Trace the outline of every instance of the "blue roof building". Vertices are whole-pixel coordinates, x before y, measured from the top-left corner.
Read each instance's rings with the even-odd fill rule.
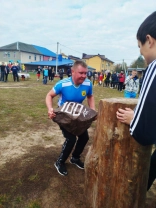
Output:
[[[28,44],[20,42],[16,42],[14,43],[0,47],[0,62],[4,62],[6,63],[10,62],[14,63],[18,62],[19,63],[34,62],[46,60],[45,61],[56,59],[56,53],[55,53],[44,47],[39,46],[31,44]]]
[[[51,60],[53,61],[46,61],[32,62],[24,63],[25,65],[29,65],[44,66],[56,66],[56,60]],[[58,58],[57,65],[57,66],[70,65],[71,65],[75,62],[69,59],[66,59],[62,58],[62,60],[59,60]]]
[[[39,46],[33,45],[31,45],[35,47],[34,48],[40,52],[42,54],[46,56],[52,57],[56,57],[56,53],[55,53],[51,51],[46,48]]]

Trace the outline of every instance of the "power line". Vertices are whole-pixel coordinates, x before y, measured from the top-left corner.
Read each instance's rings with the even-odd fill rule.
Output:
[[[82,52],[77,51],[66,46],[60,43],[59,44],[69,49],[82,54]]]
[[[75,50],[59,42],[60,45],[71,50],[76,52],[82,54],[82,52]],[[123,59],[121,59],[119,60],[113,60],[114,62],[119,61],[121,61],[122,63]],[[126,61],[127,60],[134,61],[134,59],[124,59]],[[45,44],[48,45],[53,45],[57,43],[51,43],[49,44]]]
[[[73,51],[75,51],[81,54],[83,53],[79,51],[77,51],[66,46],[60,43],[59,44]],[[133,61],[135,59],[124,59],[125,60],[129,60]],[[122,61],[123,59],[120,60],[113,60],[116,61]]]

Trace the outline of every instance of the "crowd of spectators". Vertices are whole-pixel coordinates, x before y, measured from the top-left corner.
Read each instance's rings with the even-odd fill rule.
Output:
[[[121,69],[120,73],[115,71],[111,72],[109,71],[111,70],[100,71],[102,72],[96,72],[96,70],[88,70],[87,74],[87,78],[93,83],[93,86],[101,86],[109,88],[116,89],[121,92],[125,90],[125,86],[131,83],[132,85],[132,81],[128,82],[128,84],[124,82],[126,82],[126,77],[129,75],[125,75],[124,71],[122,70]],[[0,81],[5,82],[9,81],[8,80],[8,74],[11,73],[14,81],[19,81],[19,77],[18,74],[21,70],[20,65],[15,63],[11,64],[12,63],[7,64],[7,65],[2,62],[0,66]],[[48,80],[49,81],[53,82],[56,75],[55,68],[51,66],[38,66],[37,68],[33,70],[37,77],[37,81],[39,81],[41,76],[42,76],[42,78],[43,84],[47,84]],[[59,68],[57,72],[58,72],[57,76],[62,80],[65,76],[70,77],[72,73],[71,72],[71,67],[68,67],[65,71],[63,67],[62,67],[60,68]],[[139,93],[139,89],[141,88],[142,81],[142,77],[138,78],[137,73],[134,79],[139,78],[136,82],[133,78],[135,85],[137,84],[137,90],[136,94]]]
[[[120,73],[115,71],[111,72],[109,70],[98,72],[97,73],[95,69],[94,71],[88,71],[87,76],[92,82],[94,86],[101,86],[109,88],[116,89],[121,92],[124,90],[125,92],[125,87],[131,84],[131,89],[132,89],[134,85],[135,91],[137,93],[138,93],[142,83],[142,77],[139,78],[137,75],[137,71],[135,69],[135,77],[130,76],[132,73],[134,74],[133,70],[129,75],[128,75],[123,72],[125,71],[121,70]],[[126,81],[126,78],[129,76],[129,81]],[[131,77],[133,79],[130,81]],[[128,86],[127,89],[129,89]]]
[[[17,64],[13,63],[11,63],[5,64],[3,61],[2,64],[0,66],[0,81],[5,82],[9,81],[8,80],[8,77],[9,73],[12,73],[13,80],[15,81],[19,81],[19,77],[18,74],[21,70],[20,65],[16,63]]]

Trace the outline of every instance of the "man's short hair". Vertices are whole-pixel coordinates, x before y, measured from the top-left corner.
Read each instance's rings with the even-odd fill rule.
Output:
[[[75,61],[72,67],[72,68],[76,68],[79,64],[80,65],[85,68],[87,68],[87,64],[83,61],[82,60],[79,60]]]
[[[156,39],[156,11],[154,12],[146,18],[140,26],[137,32],[137,35],[136,36],[138,40],[142,43],[142,46],[146,41],[146,36],[149,35],[155,39]]]

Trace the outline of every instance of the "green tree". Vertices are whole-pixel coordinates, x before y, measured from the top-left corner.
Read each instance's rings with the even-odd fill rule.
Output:
[[[123,71],[127,70],[127,63],[123,62],[123,63],[116,64],[114,68],[114,72],[115,71],[119,73],[120,73],[122,69]]]
[[[134,60],[130,66],[132,68],[146,68],[147,65],[143,57],[140,55],[137,60]]]
[[[120,64],[116,64],[114,68],[114,71],[119,72],[122,70],[122,65]]]

